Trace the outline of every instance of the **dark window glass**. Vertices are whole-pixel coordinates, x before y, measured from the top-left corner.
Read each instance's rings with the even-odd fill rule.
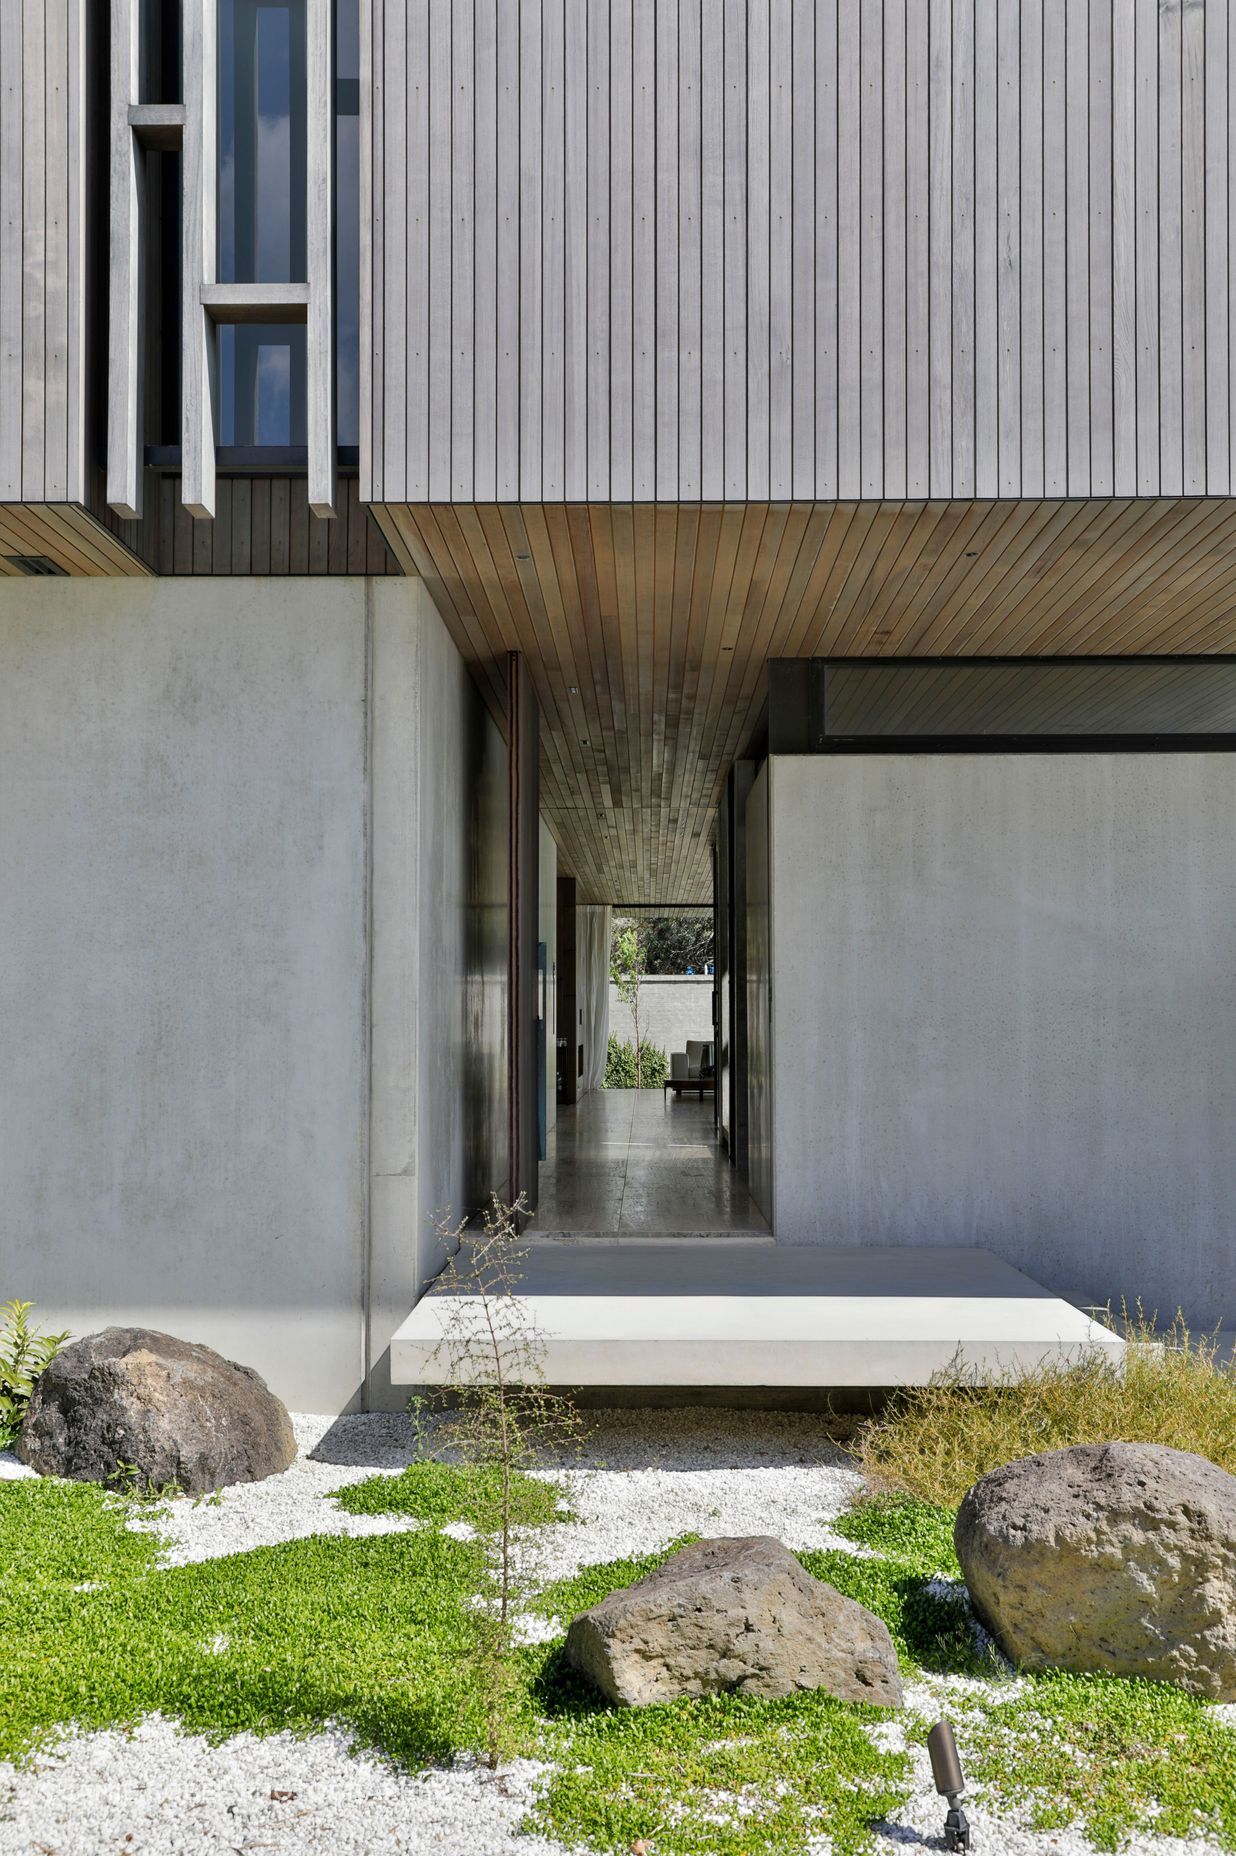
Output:
[[[302,446],[307,443],[306,416],[306,329],[304,325],[224,324],[219,330],[219,384],[220,416],[219,443],[223,446]]]
[[[181,241],[182,158],[179,151],[148,150],[145,155],[145,202],[143,272],[145,299],[144,351],[146,369],[144,403],[146,442],[158,446],[178,446],[181,441],[180,407],[181,327]]]
[[[182,100],[182,85],[180,51],[180,0],[140,0],[140,41],[139,76],[141,101],[148,103],[173,103]]]
[[[222,282],[303,282],[306,274],[306,89],[304,0],[221,0],[219,11],[219,173],[218,276]]]
[[[359,366],[360,344],[359,314],[360,264],[359,17],[358,0],[336,0],[336,161],[335,184],[336,342],[336,413],[338,445],[359,445]]]
[[[973,664],[939,661],[919,665],[831,664],[825,681],[825,736],[837,738],[889,737],[1078,736],[1229,733],[1236,730],[1236,664],[1204,661],[1079,662],[1025,660],[1015,663]]]

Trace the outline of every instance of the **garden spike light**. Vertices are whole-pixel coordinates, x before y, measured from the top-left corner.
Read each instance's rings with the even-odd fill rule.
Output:
[[[952,1727],[949,1721],[941,1720],[929,1731],[928,1750],[937,1791],[949,1801],[944,1833],[945,1849],[952,1852],[963,1852],[971,1850],[970,1827],[961,1804],[966,1789]]]

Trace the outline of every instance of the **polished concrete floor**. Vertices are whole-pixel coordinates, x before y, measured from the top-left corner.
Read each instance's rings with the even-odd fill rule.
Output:
[[[631,1239],[680,1233],[700,1237],[767,1237],[767,1226],[715,1137],[713,1102],[665,1095],[661,1090],[604,1090],[588,1093],[575,1108],[559,1108],[556,1127],[549,1133],[547,1160],[540,1166],[538,1211],[529,1231],[534,1235],[599,1236]]]

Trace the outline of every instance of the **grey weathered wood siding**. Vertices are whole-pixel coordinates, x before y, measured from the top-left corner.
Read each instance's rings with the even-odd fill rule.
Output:
[[[1233,490],[1235,96],[1233,0],[366,0],[363,103],[369,228],[363,282],[373,387],[362,418],[362,494],[382,502],[1224,495]]]
[[[85,500],[87,478],[85,358],[86,239],[83,206],[86,152],[86,0],[4,0],[0,7],[0,502],[50,503]]]

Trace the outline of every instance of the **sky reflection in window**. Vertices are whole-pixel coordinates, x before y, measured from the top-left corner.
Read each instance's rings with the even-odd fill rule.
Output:
[[[304,0],[221,0],[219,15],[219,280],[226,282],[304,282],[306,271],[306,92]]]

